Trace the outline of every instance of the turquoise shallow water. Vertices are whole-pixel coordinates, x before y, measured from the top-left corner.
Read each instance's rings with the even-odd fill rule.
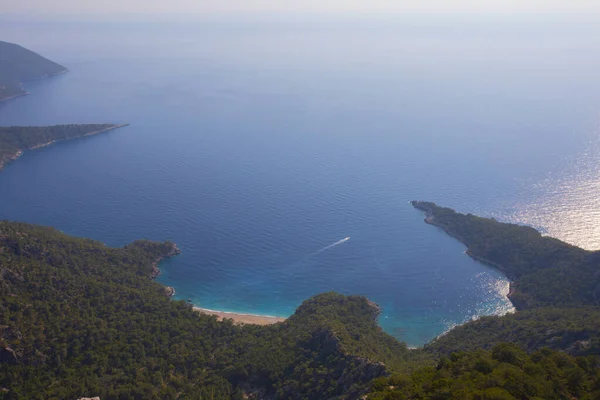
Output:
[[[561,36],[557,42],[548,42],[539,31],[515,38],[514,27],[474,25],[449,34],[416,26],[335,26],[228,25],[136,24],[3,25],[5,39],[20,42],[70,67],[67,75],[26,85],[33,95],[0,105],[0,125],[92,122],[131,123],[129,127],[94,137],[62,143],[27,154],[0,173],[0,217],[54,226],[70,234],[87,236],[118,247],[139,238],[176,241],[183,254],[162,264],[161,282],[176,288],[178,298],[212,309],[288,317],[306,297],[329,290],[368,296],[383,307],[379,323],[388,332],[412,345],[420,345],[451,327],[481,315],[506,312],[512,307],[505,296],[509,284],[501,274],[466,257],[464,246],[423,222],[423,216],[407,202],[422,198],[481,215],[514,216],[523,202],[533,196],[526,182],[543,179],[565,159],[577,156],[593,138],[598,112],[598,84],[589,80],[598,65],[596,42]],[[347,241],[325,248],[347,237]]]

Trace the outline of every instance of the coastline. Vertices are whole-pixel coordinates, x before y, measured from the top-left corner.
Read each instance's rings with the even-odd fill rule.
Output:
[[[517,306],[512,298],[516,292],[513,279],[510,278],[506,273],[505,268],[501,265],[492,261],[476,255],[471,252],[467,243],[462,237],[452,232],[444,225],[437,222],[431,210],[418,204],[415,200],[409,203],[415,208],[425,213],[425,217],[424,222],[430,225],[438,228],[445,232],[447,235],[463,244],[467,248],[464,253],[474,260],[482,264],[497,270],[506,276],[509,281],[509,291],[506,296],[513,306],[515,310],[517,310]]]
[[[21,97],[26,96],[30,94],[29,92],[24,91],[22,92],[11,96],[0,98],[0,103],[15,99]]]
[[[11,96],[0,98],[0,103],[6,101],[29,95],[30,93],[23,88],[23,85],[25,81],[21,81],[20,84],[22,92]],[[40,77],[27,80],[27,82],[32,81],[34,81],[46,79],[65,74],[70,71],[68,68],[64,68],[64,69],[58,72],[44,75]]]
[[[222,311],[212,310],[193,306],[192,309],[199,313],[207,315],[213,315],[217,317],[218,321],[222,321],[225,319],[232,319],[235,324],[247,324],[260,325],[264,326],[284,322],[286,318],[272,316],[238,313]]]
[[[283,322],[288,318],[265,315],[261,315],[242,313],[213,310],[199,307],[191,305],[193,310],[201,314],[216,316],[218,321],[222,321],[225,319],[229,319],[233,320],[235,324],[248,324],[265,326]],[[171,249],[165,254],[154,260],[151,267],[150,279],[155,280],[162,272],[159,267],[160,262],[166,258],[175,256],[181,253],[181,251],[174,242],[172,244]],[[166,297],[171,298],[175,295],[176,291],[174,287],[170,286],[164,286],[164,292]]]
[[[70,140],[96,135],[102,133],[108,132],[114,130],[131,125],[127,123],[128,124],[119,124],[111,126],[111,127],[92,132],[76,137],[64,139],[59,139],[40,144],[33,147],[24,149],[20,149],[10,156],[6,162],[0,161],[0,171],[3,170],[6,165],[17,160],[18,158],[22,156],[25,151],[30,151],[49,146],[57,142]]]
[[[79,136],[71,138],[63,139],[58,139],[50,141],[46,143],[40,144],[25,150],[34,150],[52,145],[53,144],[62,141],[66,141],[86,137],[96,135],[102,133],[108,132],[114,130],[131,125],[129,124],[118,124],[107,128],[96,131],[90,132],[86,134]]]

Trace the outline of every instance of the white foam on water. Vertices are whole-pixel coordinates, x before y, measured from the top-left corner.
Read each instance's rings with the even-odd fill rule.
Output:
[[[345,237],[345,238],[334,243],[325,247],[314,253],[312,254],[314,255],[318,254],[324,251],[339,245],[344,243],[350,240],[350,237]]]

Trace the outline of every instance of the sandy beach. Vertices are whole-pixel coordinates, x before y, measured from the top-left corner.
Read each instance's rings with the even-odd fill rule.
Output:
[[[241,324],[269,325],[285,321],[286,318],[275,317],[271,316],[266,316],[246,314],[235,313],[218,311],[200,308],[198,307],[192,307],[196,311],[205,314],[217,316],[218,320],[220,321],[226,318],[231,319],[236,323]]]

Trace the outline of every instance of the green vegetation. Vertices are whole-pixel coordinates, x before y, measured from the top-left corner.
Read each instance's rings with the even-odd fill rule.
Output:
[[[120,125],[104,124],[81,124],[77,125],[61,125],[41,127],[0,127],[0,170],[9,162],[19,157],[23,151],[45,146],[56,141],[71,139],[103,132],[120,127]]]
[[[365,298],[329,293],[307,300],[287,322],[270,326],[236,326],[229,320],[219,323],[215,317],[197,314],[187,303],[168,300],[162,286],[150,278],[154,262],[173,252],[172,244],[139,241],[120,249],[109,248],[95,241],[70,237],[53,229],[12,222],[0,222],[0,388],[6,388],[9,392],[0,391],[0,398],[35,399],[65,399],[100,395],[102,399],[198,399],[213,394],[215,398],[240,398],[245,394],[258,394],[262,397],[319,399],[363,393],[371,379],[384,375],[391,369],[406,371],[411,354],[405,346],[383,332],[376,324],[375,319],[378,309]]]
[[[196,313],[187,303],[168,299],[163,286],[153,281],[157,262],[178,252],[172,242],[137,241],[123,248],[110,248],[96,241],[71,237],[53,229],[13,222],[0,222],[0,399],[74,399],[86,396],[99,396],[104,400],[129,399],[357,399],[367,395],[371,399],[594,399],[600,397],[600,313],[593,292],[577,293],[563,299],[549,299],[544,289],[534,286],[554,278],[557,270],[584,273],[591,281],[598,256],[541,235],[532,229],[462,214],[427,203],[414,203],[427,212],[427,221],[439,226],[468,245],[470,254],[505,271],[516,283],[524,311],[503,317],[485,317],[453,330],[419,350],[411,350],[381,330],[375,321],[380,309],[364,297],[326,293],[306,300],[287,321],[270,326],[236,325],[230,319],[219,323],[215,317]],[[0,161],[6,162],[16,152],[52,142],[115,128],[111,125],[74,125],[40,128],[0,127]],[[576,289],[581,280],[564,278],[552,287],[562,293]]]
[[[600,375],[598,359],[593,357],[574,357],[549,349],[541,350],[528,355],[513,344],[499,344],[490,351],[477,350],[469,353],[461,352],[453,353],[448,357],[442,357],[436,367],[422,368],[410,375],[396,375],[389,377],[376,379],[373,383],[373,393],[367,397],[371,400],[432,400],[442,399],[487,400],[542,399],[546,400],[575,399],[600,399]]]
[[[433,354],[449,354],[456,351],[465,350],[471,351],[479,348],[490,349],[501,342],[511,342],[530,352],[546,347],[567,352],[574,355],[583,355],[600,354],[600,312],[598,308],[587,307],[583,308],[544,308],[522,311],[501,317],[494,316],[484,317],[453,329],[448,333],[434,340],[425,346],[425,350]]]
[[[0,41],[0,101],[12,97],[26,94],[21,85],[23,81],[38,79],[58,74],[66,71],[66,68],[16,44]]]
[[[406,346],[385,333],[375,322],[380,309],[364,297],[325,293],[305,301],[288,321],[270,326],[236,325],[229,319],[219,323],[214,316],[198,314],[185,302],[169,300],[162,286],[152,280],[157,262],[178,252],[172,242],[137,241],[123,248],[110,248],[92,240],[70,237],[54,229],[6,221],[0,222],[0,399],[74,399],[86,396],[100,396],[102,400],[133,399],[359,399],[459,399],[472,400],[533,399],[600,399],[600,255],[540,235],[535,229],[459,213],[424,201],[412,204],[427,213],[426,222],[440,227],[467,245],[469,255],[501,270],[513,281],[511,299],[520,312],[502,317],[485,317],[455,329],[421,349],[409,351]],[[106,124],[0,128],[0,169],[24,151],[62,140],[103,132],[120,126]],[[0,41],[0,100],[24,94],[21,82],[62,73],[67,69],[19,46]]]
[[[426,222],[439,227],[468,246],[467,253],[474,258],[497,268],[506,274],[513,282],[510,299],[518,310],[540,307],[564,307],[595,306],[600,305],[600,252],[590,252],[549,237],[542,236],[539,232],[530,227],[504,223],[491,219],[458,213],[451,209],[439,207],[433,203],[423,202],[412,202],[413,206],[426,212]]]
[[[499,222],[495,220],[464,214],[426,202],[412,202],[414,207],[426,212],[426,222],[439,227],[468,246],[467,253],[474,258],[497,268],[505,273],[512,281],[510,298],[520,312],[500,317],[484,317],[454,329],[425,346],[424,352],[437,356],[458,351],[473,351],[477,349],[489,349],[503,342],[511,342],[530,352],[545,348],[560,350],[573,355],[600,355],[600,253],[587,251],[552,238],[543,236],[533,228]]]
[[[411,351],[380,329],[375,320],[380,308],[363,297],[326,293],[305,301],[288,321],[270,326],[234,325],[230,319],[219,323],[215,317],[196,313],[187,303],[166,298],[163,286],[151,280],[154,265],[162,258],[175,254],[174,244],[138,241],[122,248],[111,248],[91,240],[71,237],[51,228],[4,221],[0,226],[0,399],[73,399],[91,395],[107,399],[301,399],[360,398],[372,390],[371,399],[510,399],[597,398],[600,387],[598,327],[599,319],[595,308],[532,310],[501,318],[485,318],[454,330],[421,350]],[[529,350],[547,346],[588,356],[576,358],[547,348],[528,355],[514,345],[498,344],[506,338]],[[469,352],[455,351],[467,347]]]

